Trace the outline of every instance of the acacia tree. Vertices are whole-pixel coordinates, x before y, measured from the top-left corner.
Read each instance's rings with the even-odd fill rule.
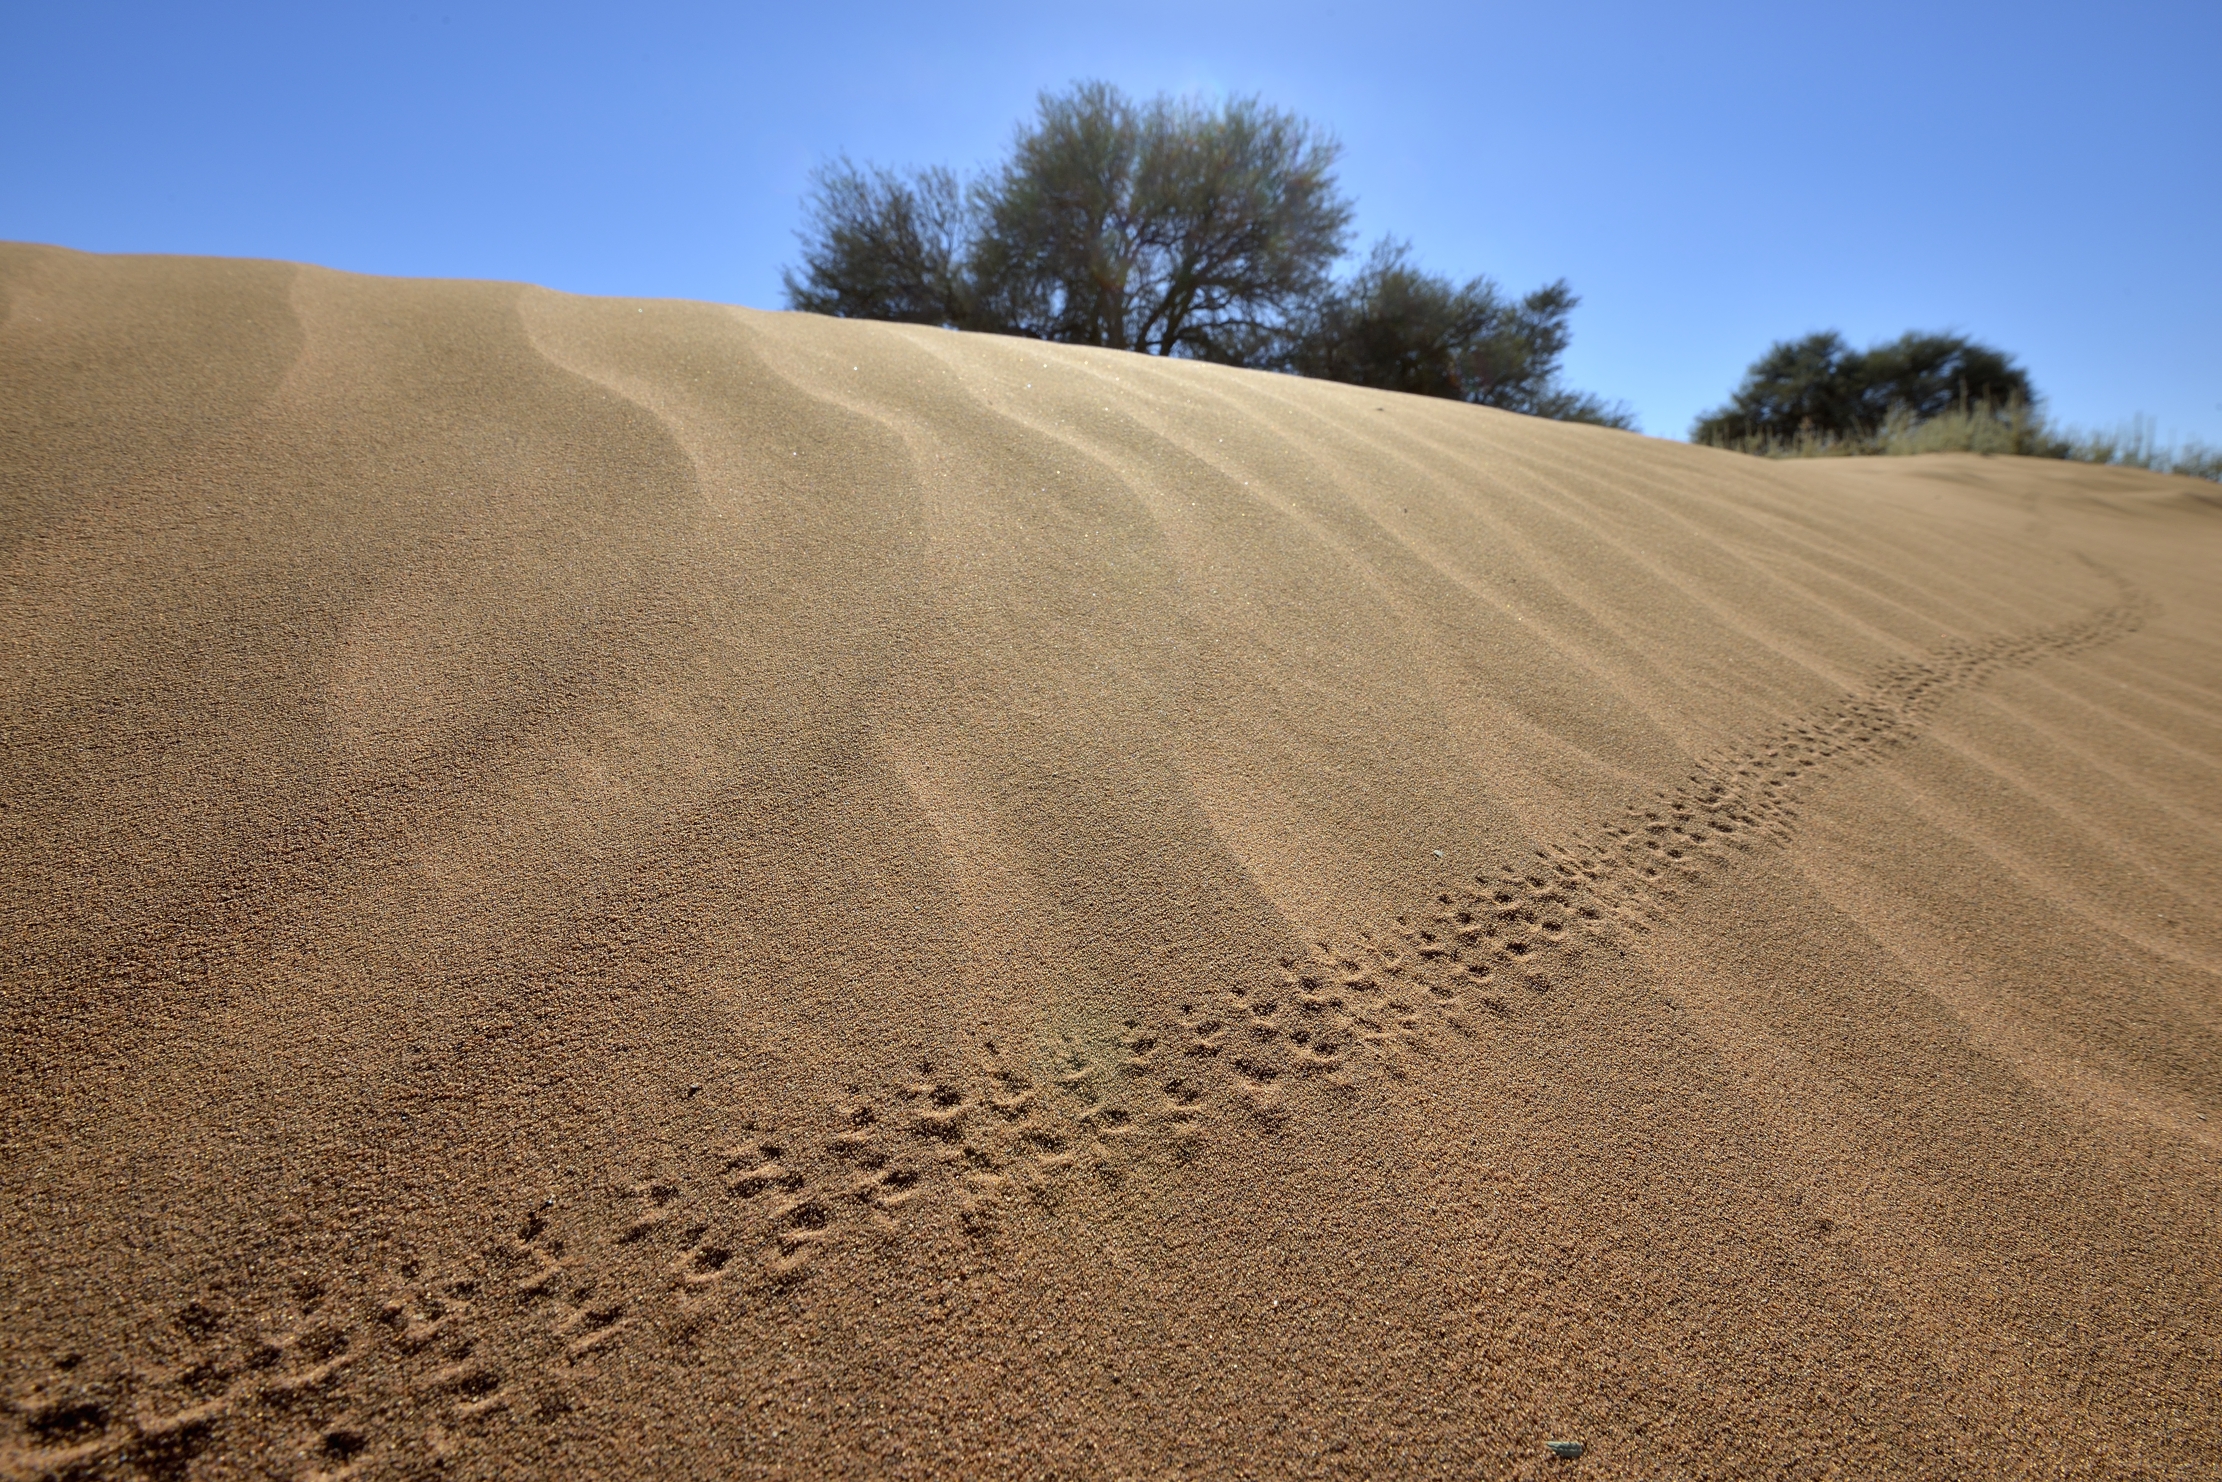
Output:
[[[951,172],[938,168],[919,171],[906,179],[886,170],[863,171],[844,158],[813,171],[802,272],[782,270],[789,305],[796,310],[847,317],[968,327],[977,319],[967,257],[973,251],[974,215],[968,195]]]
[[[2033,408],[2039,400],[2027,374],[2009,355],[1959,335],[1914,333],[1855,352],[1839,333],[1829,331],[1775,344],[1750,367],[1727,406],[1699,417],[1691,432],[1692,442],[1733,447],[1808,437],[1828,441],[1874,438],[1894,414],[1922,421],[1958,406],[2008,416],[2014,408]]]
[[[1044,97],[1037,123],[1020,133],[1011,160],[978,191],[984,229],[973,261],[982,301],[1001,327],[1064,342],[1240,362],[1252,360],[1294,311],[1320,291],[1345,247],[1351,208],[1334,186],[1336,145],[1297,118],[1246,99],[1215,108],[1161,98],[1139,109],[1107,84],[1089,83],[1062,97]]]
[[[1318,299],[1304,325],[1291,337],[1287,365],[1295,373],[1392,390],[1447,397],[1540,416],[1627,428],[1634,424],[1629,409],[1559,385],[1559,362],[1571,339],[1568,319],[1580,300],[1562,279],[1513,302],[1490,279],[1479,275],[1462,285],[1416,267],[1408,244],[1384,238],[1358,273]]]

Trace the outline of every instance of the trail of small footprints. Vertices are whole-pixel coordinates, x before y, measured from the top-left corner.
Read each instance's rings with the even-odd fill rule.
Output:
[[[1801,798],[1814,784],[1912,741],[1942,700],[2000,670],[2109,643],[2141,627],[2152,605],[2120,582],[2124,600],[2065,627],[1949,646],[1925,659],[1894,663],[1865,689],[1825,715],[1784,724],[1751,744],[1705,761],[1681,784],[1569,846],[1537,848],[1530,860],[1438,886],[1430,909],[1398,918],[1393,935],[1338,947],[1316,942],[1310,962],[1283,961],[1284,983],[1340,1042],[1386,1049],[1385,1066],[1400,1074],[1399,1046],[1425,1046],[1435,1024],[1470,1037],[1488,1017],[1509,1017],[1524,995],[1551,991],[1550,963],[1572,963],[1590,946],[1649,932],[1735,855],[1793,837]]]
[[[1572,844],[1536,849],[1531,859],[1436,885],[1430,907],[1398,918],[1393,929],[1341,944],[1316,941],[1307,957],[1283,959],[1278,980],[1267,990],[1236,984],[1180,1009],[1181,1055],[1191,1071],[1164,1086],[1190,1107],[1232,1104],[1272,1127],[1290,1116],[1289,1089],[1313,1081],[1329,1092],[1353,1090],[1360,1075],[1399,1078],[1519,1012],[1589,949],[1638,937],[1664,921],[1732,857],[1793,837],[1801,799],[1820,781],[1910,742],[1944,698],[2001,670],[2113,642],[2144,624],[2152,605],[2116,578],[2122,600],[2064,627],[1949,646],[1923,659],[1900,661],[1826,714],[1784,724],[1750,744],[1705,761],[1685,781]]]
[[[768,1301],[827,1260],[859,1258],[925,1208],[940,1207],[979,1240],[1014,1206],[1054,1209],[1079,1179],[1114,1188],[1145,1158],[1179,1162],[1195,1154],[1203,1127],[1226,1114],[1274,1130],[1298,1111],[1301,1087],[1346,1096],[1366,1077],[1402,1078],[1516,1013],[1587,949],[1647,933],[1734,856],[1792,837],[1800,798],[1816,783],[1910,741],[1943,698],[2004,668],[2103,644],[2138,628],[2150,606],[2126,591],[2124,602],[2064,628],[1958,646],[1893,666],[1831,713],[1791,723],[1696,768],[1686,781],[1581,840],[1437,888],[1429,908],[1340,946],[1322,940],[1263,985],[1233,984],[1178,1005],[1167,1023],[1130,1019],[1104,1044],[1068,1037],[1022,1064],[989,1041],[960,1073],[925,1063],[878,1095],[857,1086],[824,1126],[795,1135],[748,1126],[686,1170],[642,1177],[598,1220],[548,1199],[494,1235],[473,1267],[409,1285],[355,1320],[306,1278],[282,1294],[275,1322],[237,1324],[211,1299],[175,1314],[163,1364],[95,1377],[65,1354],[42,1385],[8,1404],[18,1435],[0,1455],[0,1476],[182,1476],[199,1451],[253,1441],[296,1460],[302,1478],[352,1478],[396,1460],[433,1463],[504,1426],[547,1423],[590,1402],[601,1363],[630,1344],[650,1345],[662,1362],[683,1362],[730,1303]]]
[[[95,1372],[75,1353],[59,1355],[40,1384],[6,1403],[19,1432],[13,1445],[0,1450],[0,1473],[12,1477],[69,1478],[104,1474],[161,1478],[184,1477],[195,1457],[248,1428],[278,1439],[278,1452],[299,1458],[301,1476],[348,1475],[352,1461],[369,1446],[368,1431],[349,1391],[352,1372],[363,1354],[356,1331],[331,1305],[322,1284],[304,1278],[291,1284],[262,1322],[236,1324],[218,1307],[196,1299],[145,1341],[152,1360],[124,1372]]]
[[[1009,1062],[989,1043],[971,1078],[940,1075],[929,1061],[883,1096],[856,1089],[826,1127],[799,1138],[749,1125],[680,1171],[660,1171],[614,1192],[608,1202],[542,1200],[493,1233],[475,1260],[436,1276],[405,1266],[400,1287],[372,1310],[352,1312],[312,1280],[286,1292],[278,1320],[238,1316],[213,1295],[173,1316],[168,1339],[179,1360],[91,1375],[80,1358],[64,1354],[44,1381],[8,1405],[17,1435],[0,1443],[0,1477],[180,1476],[202,1450],[255,1453],[292,1462],[295,1476],[338,1479],[441,1463],[463,1446],[498,1442],[505,1427],[548,1424],[591,1403],[602,1364],[636,1344],[660,1362],[685,1362],[729,1306],[768,1302],[830,1259],[854,1259],[929,1204],[941,1204],[973,1238],[987,1239],[1013,1202],[1054,1209],[1076,1178],[1115,1187],[1133,1162],[1138,1121],[1124,1093],[1149,1059],[1146,1049],[1101,1055],[1073,1038],[1058,1045],[1047,1076]],[[1176,1101],[1170,1119],[1176,1129],[1194,1114]]]

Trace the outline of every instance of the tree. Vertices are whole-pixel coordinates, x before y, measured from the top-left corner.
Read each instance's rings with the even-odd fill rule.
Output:
[[[1336,189],[1333,169],[1339,146],[1295,117],[1244,99],[1216,108],[1161,98],[1139,109],[1108,84],[1088,83],[1061,97],[1043,96],[1039,120],[1021,133],[1009,163],[980,189],[979,202],[986,229],[974,261],[981,297],[1000,326],[1014,332],[1066,342],[1246,363],[1272,338],[1289,314],[1318,293],[1344,250],[1352,208]]]
[[[1579,299],[1562,279],[1515,301],[1506,300],[1495,283],[1480,275],[1461,285],[1416,267],[1408,244],[1383,238],[1357,275],[1318,298],[1307,322],[1292,337],[1286,365],[1296,373],[1385,389],[1454,398],[1534,415],[1627,428],[1634,424],[1628,409],[1558,385],[1559,362],[1571,339],[1568,320]]]
[[[975,236],[972,206],[956,178],[946,169],[927,169],[906,180],[886,170],[862,171],[844,158],[813,171],[811,195],[807,199],[802,273],[781,272],[790,308],[835,316],[964,327],[976,317],[967,261]]]
[[[1217,109],[1162,98],[1140,108],[1107,84],[1088,82],[1061,96],[1043,95],[1038,120],[1020,131],[1009,161],[967,188],[944,168],[904,176],[839,160],[815,171],[806,208],[802,271],[783,274],[790,307],[810,312],[988,330],[1058,341],[1251,364],[1290,314],[1320,291],[1345,244],[1351,207],[1335,190],[1336,145],[1293,116],[1239,98]]]
[[[1751,366],[1727,406],[1702,416],[1692,428],[1692,442],[1733,447],[1806,438],[1828,441],[1873,439],[1894,416],[1920,421],[1957,407],[2009,416],[2015,408],[2034,408],[2039,400],[2026,372],[2004,353],[1961,336],[1914,333],[1856,352],[1833,330],[1775,344]]]
[[[1885,415],[1898,409],[1921,421],[1956,406],[1987,406],[2001,410],[2011,406],[2033,406],[2039,401],[2027,374],[2009,355],[1961,336],[1908,332],[1897,340],[1869,349],[1858,368],[1865,381],[1864,402],[1870,413],[1879,405]]]

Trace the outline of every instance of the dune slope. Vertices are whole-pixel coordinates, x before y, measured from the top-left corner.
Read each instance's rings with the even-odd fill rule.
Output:
[[[0,246],[0,1094],[7,1120],[0,1280],[0,1473],[34,1476],[1057,1475],[2212,1475],[2222,1468],[2222,583],[2222,502],[2211,485],[2111,469],[1954,457],[1790,466],[1456,405],[1129,355],[682,303],[581,299],[513,285],[376,280],[274,263],[110,257]]]

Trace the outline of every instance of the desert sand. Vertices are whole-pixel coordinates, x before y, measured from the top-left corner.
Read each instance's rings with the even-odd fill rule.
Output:
[[[376,279],[278,263],[90,255],[0,246],[0,1099],[0,1476],[2206,1477],[2222,1458],[2222,490],[2136,471],[1973,456],[1783,464],[1449,403],[1127,354],[688,303],[584,299],[519,285]]]

